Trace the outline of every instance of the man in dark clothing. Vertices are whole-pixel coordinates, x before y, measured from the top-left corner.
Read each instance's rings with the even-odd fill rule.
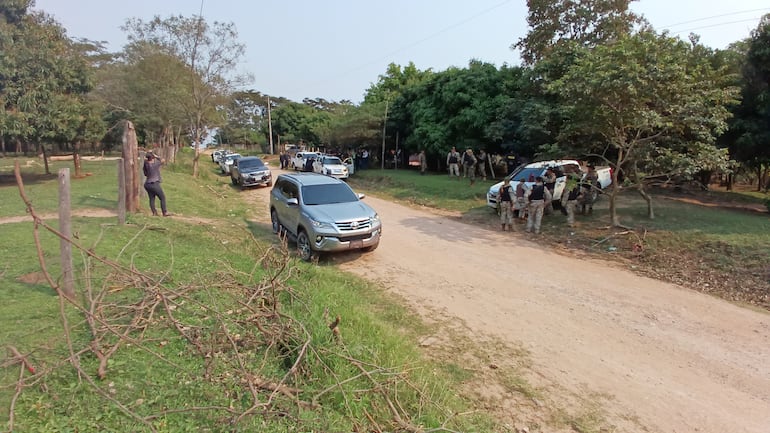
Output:
[[[315,158],[309,157],[305,160],[304,172],[313,172],[313,165],[315,161]]]
[[[546,202],[551,200],[551,195],[549,190],[545,187],[542,177],[536,177],[536,183],[529,192],[529,207],[526,232],[530,232],[534,229],[535,234],[539,234],[545,205]]]
[[[171,216],[167,211],[165,195],[161,187],[161,177],[160,170],[164,160],[156,158],[154,154],[151,151],[146,153],[146,159],[143,166],[143,172],[146,177],[144,185],[145,190],[148,192],[150,208],[153,216],[158,216],[155,204],[156,197],[160,199],[161,208],[163,216]]]
[[[503,185],[498,192],[497,200],[500,213],[500,218],[502,231],[506,231],[506,225],[508,230],[512,230],[513,206],[512,196],[511,192],[512,188],[510,184],[510,179],[506,178]]]

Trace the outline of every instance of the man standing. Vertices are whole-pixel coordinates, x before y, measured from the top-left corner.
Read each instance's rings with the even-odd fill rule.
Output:
[[[567,182],[564,192],[562,194],[562,208],[565,210],[567,218],[567,224],[569,227],[573,227],[575,222],[575,214],[578,203],[582,198],[581,186],[575,178],[570,178]]]
[[[146,159],[143,166],[143,172],[146,177],[144,185],[145,190],[148,192],[150,208],[153,216],[159,216],[155,205],[156,197],[160,199],[162,214],[165,217],[170,215],[167,211],[166,200],[165,195],[161,187],[161,175],[160,170],[164,162],[162,159],[156,158],[152,151],[148,151],[146,154]]]
[[[526,232],[531,233],[534,228],[534,234],[539,234],[546,201],[550,201],[551,197],[550,192],[545,188],[542,177],[538,176],[535,181],[536,182],[530,191],[528,199],[529,201],[529,207]]]
[[[498,192],[497,200],[500,213],[500,218],[502,231],[506,231],[506,225],[509,231],[513,230],[512,224],[513,210],[513,205],[511,192],[510,179],[506,178],[503,185]]]
[[[473,185],[475,181],[475,168],[477,160],[473,153],[472,149],[468,148],[463,156],[463,176],[470,179],[470,185]]]
[[[427,168],[427,161],[426,157],[425,152],[424,150],[421,150],[419,154],[419,159],[420,173],[421,175],[425,175]]]
[[[581,214],[583,215],[587,214],[592,215],[592,207],[597,193],[600,188],[598,181],[598,175],[595,169],[595,166],[591,164],[587,166],[588,170],[582,182],[582,192],[583,196],[581,202]]]
[[[527,202],[527,189],[524,178],[520,178],[515,190],[515,195],[514,210],[516,214],[517,212],[517,217],[520,222],[523,221],[526,216]]]
[[[485,182],[487,180],[486,169],[487,168],[488,156],[483,148],[479,154],[477,158],[477,165],[479,172],[479,174]]]
[[[447,156],[447,163],[449,171],[449,175],[450,179],[454,176],[459,180],[460,176],[459,166],[460,160],[460,155],[457,151],[455,147],[453,146]]]

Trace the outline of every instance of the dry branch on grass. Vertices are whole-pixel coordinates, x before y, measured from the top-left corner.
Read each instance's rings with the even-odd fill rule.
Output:
[[[150,431],[156,431],[154,421],[175,413],[212,413],[218,419],[227,418],[234,428],[253,416],[291,416],[299,422],[298,411],[321,410],[323,401],[333,393],[340,397],[353,424],[366,431],[425,431],[413,423],[413,416],[399,404],[398,383],[421,395],[422,391],[410,384],[404,371],[371,364],[350,355],[340,337],[341,318],[337,315],[331,323],[316,323],[318,327],[328,326],[335,350],[324,348],[330,340],[316,344],[305,324],[282,311],[281,300],[294,303],[297,297],[286,281],[298,272],[284,239],[280,247],[267,247],[254,265],[264,270],[264,276],[254,284],[241,284],[234,275],[253,281],[256,273],[243,274],[222,263],[227,272],[216,275],[216,283],[204,281],[173,287],[160,277],[140,271],[132,262],[128,265],[96,255],[94,247],[86,248],[59,233],[39,218],[24,193],[21,178],[17,176],[20,193],[34,222],[35,243],[41,267],[51,287],[59,293],[60,313],[68,357],[45,360],[46,369],[35,369],[29,358],[14,347],[9,347],[10,355],[0,368],[19,368],[18,380],[12,386],[15,390],[9,409],[9,430],[13,430],[18,397],[34,384],[46,383],[47,376],[67,365],[103,400]],[[111,377],[110,361],[126,351],[141,351],[177,372],[186,371],[162,349],[170,341],[177,341],[176,349],[198,361],[203,376],[190,372],[191,380],[204,380],[221,393],[223,401],[242,402],[228,405],[204,404],[179,407],[138,407],[107,391],[101,382]],[[81,253],[84,265],[83,295],[74,299],[64,297],[48,272],[38,233],[41,228],[68,242]],[[361,391],[375,395],[372,410],[365,410],[363,419],[358,419],[351,405]],[[349,377],[339,376],[329,361],[335,358],[344,361],[360,372]],[[334,380],[334,385],[318,387],[319,378],[312,376],[311,364],[321,366],[321,371]],[[265,373],[265,366],[278,364],[282,357],[286,368],[281,378]],[[71,316],[68,306],[84,319],[73,326],[66,319]],[[70,333],[90,338],[81,347],[70,337]],[[134,243],[146,228],[142,228],[128,243]],[[430,405],[430,397],[422,395],[421,404]],[[118,258],[125,256],[127,244],[118,254]],[[362,390],[361,382],[369,385]]]

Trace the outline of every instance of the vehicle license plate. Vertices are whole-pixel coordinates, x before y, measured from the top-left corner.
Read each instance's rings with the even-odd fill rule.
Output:
[[[363,248],[363,241],[361,240],[354,240],[350,241],[350,248],[353,249],[358,249]]]

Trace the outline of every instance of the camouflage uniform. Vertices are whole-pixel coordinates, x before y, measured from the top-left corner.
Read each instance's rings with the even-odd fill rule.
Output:
[[[526,231],[531,233],[534,228],[535,234],[539,234],[546,201],[551,201],[551,195],[549,191],[542,182],[542,178],[537,178],[537,183],[529,192],[529,212],[527,220],[527,227]]]
[[[600,187],[598,180],[598,175],[593,166],[589,166],[588,171],[583,180],[581,189],[582,197],[580,201],[581,207],[581,214],[585,215],[587,210],[588,215],[592,215],[592,209],[595,197]]]
[[[503,232],[506,230],[506,224],[510,230],[512,229],[513,211],[513,204],[511,194],[510,180],[506,180],[498,193],[498,207],[500,211],[500,220]]]

